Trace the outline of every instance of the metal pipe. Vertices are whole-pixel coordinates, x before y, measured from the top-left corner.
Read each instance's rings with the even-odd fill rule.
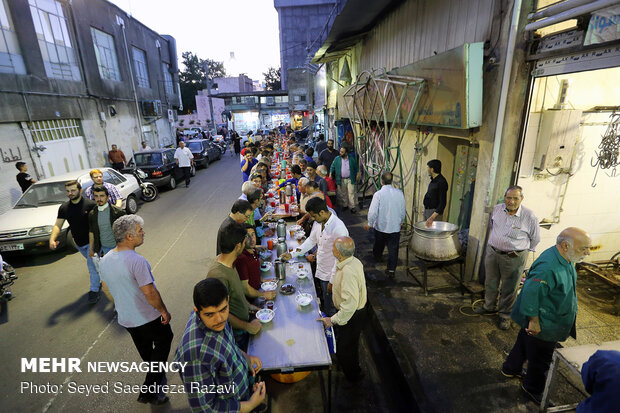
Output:
[[[496,120],[495,135],[490,170],[490,175],[485,202],[486,207],[491,206],[494,202],[494,189],[498,165],[498,159],[501,147],[503,136],[504,119],[507,105],[509,87],[516,41],[517,31],[519,23],[522,0],[515,0],[513,6],[513,11],[507,46],[500,96],[498,113]]]
[[[571,19],[620,3],[620,0],[602,0],[591,3],[570,9],[554,15],[551,17],[528,24],[525,26],[524,31],[532,31]]]
[[[592,2],[592,0],[568,0],[549,6],[537,12],[531,13],[528,16],[528,20],[532,21],[541,19],[546,17],[550,17],[555,15],[559,13],[582,5],[587,4]]]
[[[121,26],[128,65],[129,67],[131,83],[132,90],[134,97],[136,109],[137,120],[140,124],[139,131],[141,141],[144,140],[144,137],[142,129],[142,120],[140,114],[140,109],[138,101],[137,93],[135,85],[132,65],[132,61],[130,58],[127,40],[126,38],[125,25],[124,20],[123,20],[117,16],[117,23]]]

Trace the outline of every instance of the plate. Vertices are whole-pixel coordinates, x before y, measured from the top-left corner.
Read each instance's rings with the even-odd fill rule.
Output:
[[[272,310],[264,308],[256,312],[256,318],[262,323],[267,323],[271,321],[274,318],[275,312]]]
[[[295,301],[301,306],[305,306],[310,304],[312,302],[313,298],[311,294],[305,293],[300,293],[295,297]]]
[[[272,258],[273,254],[274,253],[270,250],[266,251],[264,251],[259,253],[260,258],[264,260],[269,260]],[[266,265],[267,263],[271,266],[271,262],[265,262]]]
[[[263,282],[261,285],[261,289],[266,292],[267,291],[275,291],[277,287],[277,283],[272,281],[266,281],[268,282]]]
[[[296,289],[294,285],[290,284],[283,284],[280,288],[280,293],[282,293],[284,295],[290,295],[295,293],[296,291]]]
[[[260,266],[261,271],[265,272],[269,272],[270,271],[272,267],[272,263],[270,262],[265,262]]]
[[[299,279],[303,279],[308,277],[308,271],[305,269],[299,269],[297,273],[297,278]]]

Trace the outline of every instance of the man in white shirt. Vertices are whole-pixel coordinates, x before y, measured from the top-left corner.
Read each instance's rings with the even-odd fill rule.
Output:
[[[301,256],[310,250],[315,246],[317,246],[316,256],[308,259],[315,259],[317,264],[315,276],[319,281],[321,292],[321,298],[323,310],[329,318],[336,313],[332,297],[331,290],[328,290],[328,284],[331,282],[336,269],[337,260],[333,253],[333,249],[334,241],[339,237],[348,237],[349,233],[344,223],[333,213],[328,208],[324,199],[316,197],[308,200],[306,206],[306,210],[310,215],[314,222],[310,235],[302,245],[291,254],[289,253],[282,254],[281,258],[287,260],[293,257]]]
[[[368,213],[368,222],[365,226],[366,231],[373,227],[375,240],[373,250],[373,254],[375,261],[379,262],[382,258],[384,249],[387,243],[388,253],[388,260],[386,273],[390,278],[394,277],[398,259],[398,254],[401,226],[406,216],[406,212],[405,199],[402,191],[392,187],[393,175],[387,171],[382,173],[381,178],[382,188],[374,194]]]
[[[141,143],[141,147],[140,152],[146,151],[150,151],[152,148],[145,142],[147,141],[142,141]]]
[[[191,169],[193,165],[193,155],[189,148],[185,147],[185,143],[181,140],[178,147],[175,152],[174,157],[177,165],[182,172],[185,179],[186,188],[188,188],[190,183]]]

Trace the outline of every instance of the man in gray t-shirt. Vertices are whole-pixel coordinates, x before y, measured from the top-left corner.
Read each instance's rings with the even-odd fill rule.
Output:
[[[173,334],[169,324],[171,317],[155,285],[150,266],[146,259],[135,252],[135,248],[143,244],[144,238],[143,219],[136,215],[126,215],[117,219],[112,227],[117,246],[100,260],[99,268],[101,280],[106,284],[114,300],[119,322],[130,334],[143,361],[148,362],[166,362],[169,354]],[[138,401],[142,403],[161,404],[168,402],[168,397],[155,391],[157,386],[167,383],[163,372],[148,372],[143,385],[151,387],[154,392],[141,392]]]

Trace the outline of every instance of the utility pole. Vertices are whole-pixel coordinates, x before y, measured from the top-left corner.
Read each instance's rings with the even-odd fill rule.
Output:
[[[213,106],[211,94],[212,80],[209,75],[209,69],[207,64],[205,63],[203,68],[204,68],[206,80],[207,92],[208,99],[209,103],[211,122],[214,131],[213,135],[217,134],[217,128],[215,123],[214,116]]]

